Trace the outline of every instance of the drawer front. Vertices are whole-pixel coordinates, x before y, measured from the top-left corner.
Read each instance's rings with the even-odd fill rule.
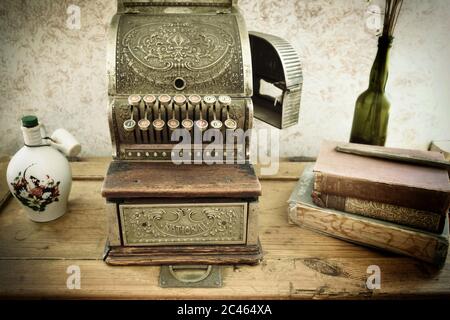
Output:
[[[125,246],[148,246],[181,245],[214,245],[245,244],[247,232],[247,203],[205,203],[203,204],[170,204],[162,205],[158,204],[138,205],[124,204],[119,206],[123,242]]]

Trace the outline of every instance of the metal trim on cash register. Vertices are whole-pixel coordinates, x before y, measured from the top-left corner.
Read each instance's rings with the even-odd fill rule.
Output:
[[[113,160],[110,165],[102,189],[102,194],[107,201],[108,239],[104,261],[111,265],[161,265],[160,286],[165,287],[218,287],[222,285],[219,265],[256,264],[262,260],[262,250],[258,236],[258,198],[261,194],[261,187],[250,161],[250,139],[235,141],[234,133],[252,129],[254,104],[256,114],[262,114],[257,110],[264,108],[262,120],[280,128],[297,124],[301,87],[301,67],[297,56],[288,43],[279,38],[258,33],[248,34],[244,20],[237,6],[237,0],[119,0],[117,13],[112,19],[108,34],[107,70],[109,83],[108,115],[113,151]],[[198,144],[194,137],[207,131],[208,127],[220,132],[233,142],[231,150],[210,152],[203,144]],[[184,128],[191,140],[189,151],[179,153],[170,137],[176,128]],[[233,160],[234,164],[206,164],[199,155],[215,155],[217,160]],[[172,161],[174,155],[181,155],[196,162],[178,165]],[[259,89],[262,82],[268,88],[281,89],[281,98]],[[269,73],[261,71],[268,62],[272,68]],[[254,83],[258,90],[253,97]]]
[[[277,128],[282,129],[296,125],[299,117],[301,93],[303,82],[301,63],[296,51],[289,42],[279,37],[257,32],[249,32],[253,64],[253,85],[254,91],[253,100],[255,111],[255,117]],[[264,92],[263,87],[268,87],[267,92]],[[275,94],[270,92],[275,89]]]

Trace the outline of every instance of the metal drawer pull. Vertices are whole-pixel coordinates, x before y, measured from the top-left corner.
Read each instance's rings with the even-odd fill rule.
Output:
[[[171,265],[169,266],[161,266],[160,282],[160,286],[164,288],[218,288],[222,286],[221,266],[205,265]]]
[[[213,266],[210,265],[206,266],[169,266],[169,270],[171,275],[176,279],[181,282],[186,283],[196,283],[201,281],[205,279],[211,274],[212,267]],[[179,273],[175,272],[178,270],[194,270],[194,272],[190,273],[182,273],[184,272]],[[203,274],[197,275],[197,271],[196,273],[195,270],[206,270]]]

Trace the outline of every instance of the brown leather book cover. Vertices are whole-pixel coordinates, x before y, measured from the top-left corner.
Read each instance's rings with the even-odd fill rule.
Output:
[[[339,143],[331,141],[324,141],[314,168],[315,175],[314,191],[325,194],[356,198],[404,207],[433,212],[443,215],[447,213],[450,206],[450,185],[448,173],[445,169],[435,168],[380,159],[337,152],[335,148]],[[385,148],[386,151],[407,155],[427,157],[436,160],[443,160],[441,153],[415,150]]]
[[[405,226],[439,234],[443,231],[445,223],[445,215],[441,215],[436,213],[420,210],[367,200],[363,200],[355,198],[332,195],[316,192],[312,192],[312,199],[315,205],[324,208],[334,209],[339,211],[343,211],[362,216],[390,222]]]

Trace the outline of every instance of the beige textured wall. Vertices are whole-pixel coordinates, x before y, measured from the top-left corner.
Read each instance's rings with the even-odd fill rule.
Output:
[[[115,0],[0,0],[0,154],[13,154],[22,144],[18,122],[23,114],[36,113],[51,131],[62,126],[74,133],[83,145],[83,156],[111,155],[106,113],[105,36],[109,21],[115,10]],[[367,87],[369,71],[376,51],[376,37],[366,30],[364,16],[367,6],[366,0],[241,0],[240,5],[246,18],[249,29],[272,33],[287,38],[299,52],[304,66],[304,87],[299,125],[283,131],[280,136],[280,149],[283,156],[313,156],[317,154],[319,141],[325,138],[347,140],[349,135],[355,99]],[[448,33],[450,29],[450,0],[405,0],[404,10],[399,23],[393,49],[388,89],[392,104],[388,145],[424,149],[432,139],[450,139],[450,74],[449,70],[450,48]],[[81,30],[69,30],[66,26],[67,8],[71,3],[81,7]],[[263,123],[257,122],[257,128],[264,127]]]

